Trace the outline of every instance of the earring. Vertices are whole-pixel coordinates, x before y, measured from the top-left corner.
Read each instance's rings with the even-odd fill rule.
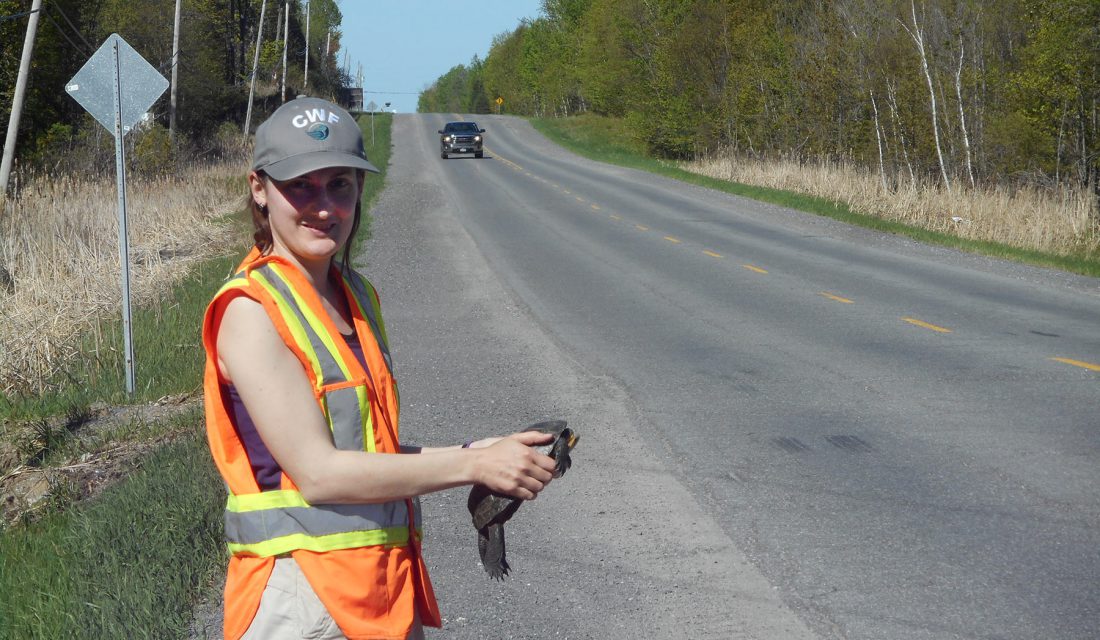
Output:
[[[260,211],[265,214],[267,213],[267,204],[265,203],[260,203],[258,202],[256,203]]]

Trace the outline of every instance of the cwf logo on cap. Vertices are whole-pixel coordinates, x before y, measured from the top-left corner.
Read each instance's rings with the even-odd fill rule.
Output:
[[[336,113],[319,108],[305,110],[302,114],[295,115],[290,122],[297,128],[306,128],[306,132],[311,138],[322,141],[328,138],[330,133],[330,129],[326,123],[326,121],[334,124],[339,122],[340,118]]]

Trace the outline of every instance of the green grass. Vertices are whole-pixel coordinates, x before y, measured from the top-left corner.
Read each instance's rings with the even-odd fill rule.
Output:
[[[125,482],[109,488],[99,497],[80,508],[56,514],[36,522],[6,530],[0,539],[0,639],[57,638],[157,638],[180,637],[191,620],[191,605],[223,564],[221,517],[224,500],[221,485],[197,425],[202,424],[198,410],[177,419],[190,424],[189,434],[147,456]]]
[[[551,140],[576,153],[594,160],[646,171],[708,188],[811,213],[879,231],[909,237],[921,242],[949,247],[964,251],[1100,278],[1100,255],[1061,256],[987,241],[971,240],[886,220],[852,210],[844,204],[808,195],[716,179],[687,171],[670,162],[646,156],[644,145],[634,138],[634,133],[622,119],[587,115],[571,118],[531,118],[533,126]]]
[[[367,173],[364,187],[363,206],[363,216],[358,233],[353,244],[353,255],[358,254],[366,240],[370,238],[372,218],[369,213],[370,206],[377,198],[383,187],[387,168],[392,151],[391,140],[392,114],[382,113],[373,116],[373,135],[370,115],[359,116],[359,123],[364,132],[364,139],[368,160],[383,173]]]
[[[225,494],[202,433],[202,414],[196,409],[160,423],[137,423],[124,426],[116,436],[128,440],[148,439],[165,433],[184,434],[148,455],[126,478],[97,497],[72,504],[55,498],[41,516],[0,532],[0,640],[38,638],[176,638],[186,633],[196,599],[208,593],[213,577],[222,571],[226,560],[221,521]],[[36,464],[48,467],[51,460],[74,455],[74,438],[63,425],[81,420],[90,402],[143,402],[200,388],[204,358],[200,333],[202,315],[209,300],[245,250],[250,232],[242,230],[242,244],[228,256],[201,264],[155,308],[136,310],[133,318],[138,389],[131,399],[123,392],[121,360],[96,363],[95,375],[79,367],[63,390],[52,397],[4,399],[0,409],[24,420],[69,416],[45,435],[53,441]],[[376,116],[373,146],[369,120],[361,119],[371,160],[384,174],[368,174],[364,195],[364,211],[380,195],[390,154],[390,115]],[[363,218],[357,244],[370,235],[370,218]]]

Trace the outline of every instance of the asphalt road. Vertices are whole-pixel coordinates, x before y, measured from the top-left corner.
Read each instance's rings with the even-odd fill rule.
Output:
[[[403,439],[436,445],[509,430],[548,416],[568,419],[582,433],[572,472],[519,512],[508,532],[515,575],[502,585],[480,573],[461,490],[426,498],[427,551],[447,623],[440,637],[1001,639],[1100,638],[1100,372],[1087,367],[1100,363],[1100,282],[930,247],[625,169],[589,162],[554,147],[518,118],[480,116],[488,144],[485,159],[439,157],[436,131],[446,119],[440,115],[396,116],[393,163],[363,267],[380,288],[401,382]]]
[[[782,640],[839,639],[1100,639],[1100,371],[1088,368],[1100,364],[1100,282],[962,254],[575,157],[548,143],[519,118],[479,116],[487,137],[486,157],[440,159],[437,139],[443,115],[397,115],[386,190],[373,210],[372,236],[357,265],[379,288],[402,396],[402,441],[442,445],[512,431],[544,418],[566,418],[582,435],[569,473],[520,510],[507,528],[512,575],[504,582],[490,581],[479,565],[463,489],[424,497],[425,551],[446,622],[436,638],[690,638]]]

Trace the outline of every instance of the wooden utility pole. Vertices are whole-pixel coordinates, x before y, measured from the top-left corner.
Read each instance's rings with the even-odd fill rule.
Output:
[[[261,11],[259,23],[257,27],[257,36],[254,57],[254,62],[250,86],[250,90],[243,133],[246,142],[250,131],[250,123],[255,85],[258,67],[258,62],[262,40],[262,35],[266,6],[266,0],[262,0]]]
[[[174,147],[176,128],[177,102],[178,73],[179,55],[179,41],[181,6],[181,0],[176,0],[175,5],[173,47],[171,81],[169,126],[170,140]]]
[[[31,11],[28,19],[28,23],[12,105],[12,109],[4,145],[2,161],[0,161],[0,196],[6,194],[16,143],[18,130],[32,55],[41,5],[41,0],[33,0]]]

